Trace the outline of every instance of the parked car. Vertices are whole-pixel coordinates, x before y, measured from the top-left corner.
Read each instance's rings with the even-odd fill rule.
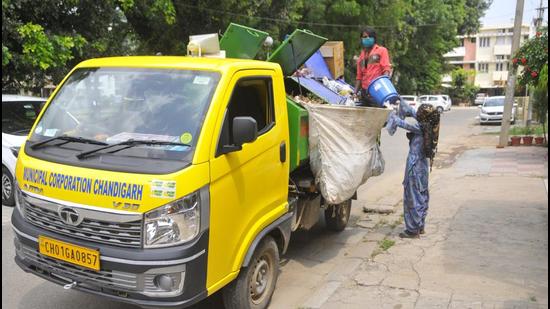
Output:
[[[446,101],[448,102],[448,105],[449,111],[452,107],[452,100],[450,96],[448,95],[438,95],[440,96]]]
[[[417,108],[419,104],[418,97],[419,96],[409,95],[402,95],[401,98],[410,106],[415,109]]]
[[[442,95],[425,95],[419,97],[419,101],[420,105],[425,104],[429,104],[433,106],[435,108],[441,113],[451,110],[451,103],[450,99],[448,100],[444,99]]]
[[[2,95],[2,205],[12,206],[15,204],[13,190],[13,183],[16,159],[20,148],[27,136],[46,99],[34,97],[14,95]]]
[[[480,106],[479,118],[480,124],[498,123],[502,123],[504,110],[505,100],[505,96],[497,96],[493,97],[487,97],[484,102],[482,106]],[[512,111],[511,122],[515,123],[516,105],[515,103]]]
[[[484,102],[487,97],[487,94],[483,93],[477,93],[474,102],[475,105],[483,105]]]

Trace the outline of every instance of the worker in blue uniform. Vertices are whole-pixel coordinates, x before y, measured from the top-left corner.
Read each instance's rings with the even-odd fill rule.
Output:
[[[426,104],[421,105],[416,112],[403,100],[401,100],[398,111],[390,114],[386,127],[390,135],[394,135],[398,127],[408,131],[407,136],[409,140],[409,152],[406,165],[405,175],[403,183],[404,189],[404,196],[403,200],[404,208],[405,229],[399,236],[402,238],[418,238],[420,234],[424,234],[426,218],[428,212],[430,196],[429,193],[429,175],[436,151],[439,136],[440,114],[432,105]],[[405,117],[413,117],[417,122],[406,122]]]

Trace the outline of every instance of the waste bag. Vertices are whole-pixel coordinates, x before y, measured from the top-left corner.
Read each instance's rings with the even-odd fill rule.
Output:
[[[370,177],[382,175],[385,163],[379,147],[379,136],[391,110],[386,109],[363,107],[354,107],[314,104],[303,104],[309,114],[309,132],[310,166],[315,178],[316,184],[328,204],[339,204],[351,198],[360,186],[366,182]]]

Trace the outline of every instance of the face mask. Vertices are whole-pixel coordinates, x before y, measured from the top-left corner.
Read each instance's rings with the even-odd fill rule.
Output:
[[[368,48],[373,47],[375,43],[375,40],[376,39],[368,37],[370,38],[362,38],[361,40],[362,46]]]

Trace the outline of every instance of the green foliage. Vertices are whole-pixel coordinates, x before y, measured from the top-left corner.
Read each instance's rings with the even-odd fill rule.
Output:
[[[437,90],[441,83],[440,76],[447,70],[443,55],[457,46],[456,35],[476,31],[479,26],[479,18],[490,4],[490,0],[248,0],[119,0],[89,1],[69,0],[63,1],[45,0],[29,5],[28,0],[2,0],[3,58],[2,67],[3,90],[37,89],[49,79],[55,84],[78,62],[87,58],[117,55],[146,54],[185,55],[188,35],[221,32],[232,22],[238,23],[266,31],[274,38],[275,44],[280,43],[284,36],[297,28],[305,28],[333,40],[345,41],[346,76],[350,79],[354,78],[356,66],[353,58],[360,53],[359,37],[361,29],[368,25],[374,27],[378,35],[379,43],[388,48],[394,67],[396,85],[401,93],[428,93]]]
[[[522,65],[523,69],[520,75],[519,82],[522,86],[533,86],[537,84],[541,71],[548,63],[548,29],[545,29],[538,32],[535,37],[529,40],[517,51],[512,60],[512,61],[516,69],[517,68]]]
[[[87,42],[82,36],[78,35],[74,36],[75,37],[54,35],[50,37],[46,35],[42,26],[28,23],[18,28],[18,31],[24,41],[22,55],[22,61],[29,64],[37,69],[46,70],[51,67],[59,67],[65,65],[66,62],[74,58],[73,49],[80,49]]]
[[[38,94],[41,87],[50,82],[57,84],[67,73],[72,67],[82,60],[94,57],[129,54],[133,54],[134,37],[123,13],[118,7],[116,0],[96,1],[86,1],[70,0],[62,1],[46,0],[29,2],[28,0],[2,0],[2,47],[3,52],[2,71],[2,92],[17,92],[21,90],[30,90]]]
[[[10,61],[12,58],[12,56],[9,50],[6,46],[2,45],[2,66],[6,66]]]
[[[535,116],[536,120],[541,124],[544,130],[547,123],[548,113],[548,65],[546,64],[542,69],[540,73],[539,78],[533,92],[533,109]],[[543,134],[536,134],[539,135],[544,135],[546,138],[546,131],[542,131]]]
[[[531,135],[542,136],[547,129],[547,126],[539,125],[535,126],[517,126],[513,127],[509,130],[509,134],[512,136],[527,136]]]
[[[475,71],[471,70],[466,70],[459,68],[451,72],[452,82],[451,81],[450,95],[455,102],[465,102],[474,103],[476,93],[479,92],[479,87],[475,86],[470,80],[473,80],[473,76],[475,75]]]

